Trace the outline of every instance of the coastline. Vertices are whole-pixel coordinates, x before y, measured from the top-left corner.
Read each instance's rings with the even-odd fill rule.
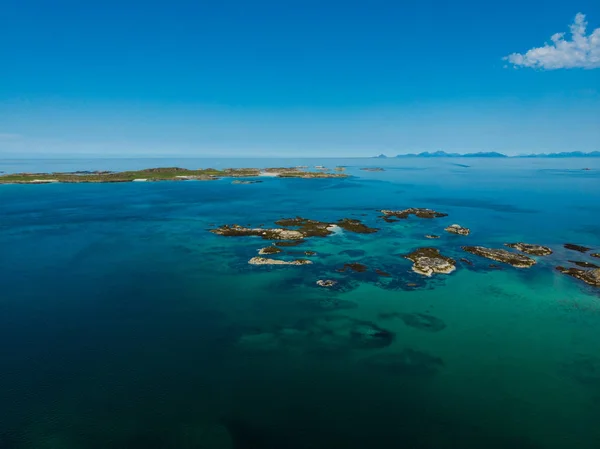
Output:
[[[39,184],[62,183],[108,183],[131,182],[182,181],[194,180],[199,181],[210,181],[226,178],[274,177],[285,178],[316,179],[331,178],[345,178],[349,176],[341,173],[331,173],[330,170],[308,171],[303,168],[295,167],[260,168],[194,169],[189,169],[178,167],[157,167],[131,171],[83,171],[69,172],[0,174],[0,184]]]

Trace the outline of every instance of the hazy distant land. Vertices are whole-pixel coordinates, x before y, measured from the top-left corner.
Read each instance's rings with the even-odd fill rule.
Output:
[[[586,152],[575,151],[573,152],[545,153],[511,156],[497,152],[488,152],[466,153],[462,154],[458,153],[449,153],[442,151],[437,151],[435,152],[428,152],[401,154],[394,157],[399,158],[408,158],[412,157],[429,158],[456,158],[460,157],[467,158],[570,158],[593,157],[600,157],[600,151]],[[374,158],[387,158],[386,154],[380,154]]]

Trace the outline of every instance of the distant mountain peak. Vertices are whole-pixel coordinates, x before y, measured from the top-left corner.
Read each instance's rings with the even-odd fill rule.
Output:
[[[382,153],[377,156],[373,156],[376,158],[386,158],[388,157],[384,154]]]
[[[489,152],[467,153],[463,154],[455,153],[448,153],[444,151],[439,150],[434,152],[423,152],[416,154],[410,154],[398,155],[395,157],[413,157],[434,158],[457,157],[470,157],[493,158],[502,158],[509,157],[501,153],[495,152]]]

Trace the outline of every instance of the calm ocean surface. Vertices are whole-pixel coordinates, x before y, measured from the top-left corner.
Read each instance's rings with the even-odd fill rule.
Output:
[[[97,184],[0,185],[0,449],[348,449],[361,448],[451,449],[598,449],[600,437],[600,291],[553,269],[574,260],[600,263],[599,259],[562,248],[567,241],[600,250],[600,159],[387,159],[104,159],[0,160],[0,172],[140,169],[159,166],[208,167],[346,166],[351,178],[315,180],[263,178],[260,184],[232,185],[230,181]],[[269,242],[254,237],[228,238],[207,232],[212,226],[232,223],[269,226],[282,217],[299,216],[327,221],[356,217],[381,230],[368,236],[343,232],[324,238],[311,238],[282,257],[302,257],[305,250],[317,251],[313,266],[255,267],[246,262]],[[497,247],[514,240],[547,245],[556,251],[529,269],[489,268],[490,261],[460,251],[463,244]],[[434,246],[452,258],[468,257],[473,266],[458,261],[455,273],[424,278],[414,273],[403,255],[421,246]],[[429,206],[450,216],[427,221],[413,217],[390,224],[379,219],[377,210]],[[389,341],[371,345],[355,335],[382,328],[394,335]],[[348,261],[367,264],[367,273],[340,273],[335,270]],[[469,237],[446,234],[442,228],[455,222],[472,229]],[[316,286],[317,279],[338,279],[340,289],[329,290]],[[360,171],[367,166],[385,167],[383,172]],[[373,269],[388,271],[392,277],[378,277]],[[439,240],[425,240],[424,234],[439,234]]]

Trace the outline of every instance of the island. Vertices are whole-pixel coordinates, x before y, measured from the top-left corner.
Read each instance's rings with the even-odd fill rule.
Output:
[[[231,168],[219,170],[211,168],[197,169],[189,169],[177,167],[160,167],[131,171],[114,172],[108,171],[88,171],[49,173],[28,173],[6,174],[0,175],[0,184],[37,184],[60,183],[108,183],[131,182],[180,181],[192,180],[201,181],[211,181],[223,178],[235,178],[269,176],[283,178],[317,179],[328,178],[345,178],[349,176],[342,173],[311,172],[296,167],[270,168],[263,169],[253,168]],[[251,181],[239,183],[255,183]]]
[[[439,212],[431,209],[423,208],[409,208],[402,210],[379,210],[383,215],[384,220],[393,217],[401,219],[407,219],[410,215],[414,215],[419,218],[429,219],[445,217],[449,214]]]
[[[412,270],[417,273],[425,276],[430,277],[435,273],[448,274],[454,271],[455,269],[456,262],[451,258],[441,255],[439,250],[435,248],[420,248],[406,255],[405,257],[413,262]]]
[[[505,243],[504,245],[510,248],[512,248],[525,253],[538,256],[544,256],[552,254],[553,251],[549,248],[541,245],[525,243],[521,242],[515,243]]]
[[[215,234],[225,236],[259,236],[267,240],[289,240],[300,241],[307,237],[324,237],[332,234],[338,229],[343,229],[350,232],[366,234],[370,234],[378,231],[378,229],[368,227],[359,220],[346,218],[341,219],[336,222],[325,222],[299,217],[293,218],[284,218],[276,221],[277,228],[250,228],[238,225],[225,225],[209,230]],[[277,246],[295,246],[295,244],[289,244]]]
[[[468,228],[463,227],[457,224],[453,224],[445,228],[446,233],[447,232],[452,233],[459,235],[468,236],[470,233],[470,229]]]
[[[536,261],[529,257],[521,254],[515,253],[502,249],[487,248],[479,246],[463,246],[462,249],[467,252],[476,255],[496,261],[512,265],[517,268],[528,268],[534,265]]]
[[[566,268],[562,266],[557,266],[556,269],[560,272],[567,275],[583,281],[588,284],[595,287],[600,287],[600,268],[590,269],[570,268]]]
[[[289,261],[273,259],[262,257],[257,256],[250,259],[248,263],[252,265],[303,265],[312,264],[313,262],[309,260],[304,259],[300,259]]]
[[[585,253],[591,250],[591,248],[576,244],[568,243],[567,243],[563,245],[565,249],[567,249],[583,253]]]

